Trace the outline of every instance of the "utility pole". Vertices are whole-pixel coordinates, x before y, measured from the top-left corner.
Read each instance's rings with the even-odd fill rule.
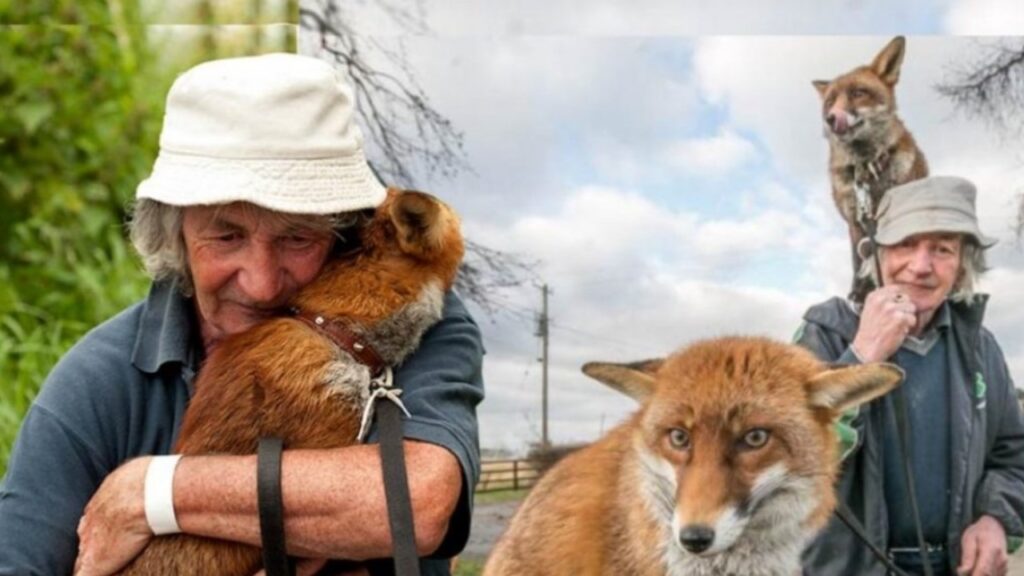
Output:
[[[540,359],[542,363],[542,448],[546,449],[550,446],[549,442],[548,427],[548,359],[549,334],[548,295],[550,291],[547,284],[542,285],[542,312],[538,321],[538,331],[536,335],[542,338],[542,358]]]

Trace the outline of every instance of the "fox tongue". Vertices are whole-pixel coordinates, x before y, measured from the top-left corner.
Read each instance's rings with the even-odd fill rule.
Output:
[[[848,120],[845,114],[838,114],[833,117],[832,122],[832,131],[838,135],[842,135],[849,129],[849,125]]]

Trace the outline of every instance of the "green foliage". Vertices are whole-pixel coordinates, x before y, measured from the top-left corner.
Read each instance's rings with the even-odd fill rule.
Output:
[[[470,558],[459,558],[454,572],[454,576],[477,576],[483,572],[484,561]]]
[[[170,78],[153,70],[136,4],[131,0],[55,0],[36,2],[0,0],[0,22],[27,24],[0,27],[0,376],[0,473],[4,472],[11,444],[26,409],[55,361],[88,329],[143,296],[148,283],[125,237],[123,222],[137,183],[148,175],[155,154],[163,101]]]

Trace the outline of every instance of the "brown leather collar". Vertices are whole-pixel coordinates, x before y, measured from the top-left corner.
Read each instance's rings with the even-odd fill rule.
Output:
[[[338,320],[332,320],[316,314],[293,307],[290,311],[295,319],[299,320],[325,335],[339,347],[353,356],[356,360],[369,368],[372,378],[380,375],[387,365],[371,345],[360,335],[351,330],[346,324]]]

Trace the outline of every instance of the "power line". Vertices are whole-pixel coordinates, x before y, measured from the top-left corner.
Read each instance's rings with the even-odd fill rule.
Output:
[[[596,340],[598,340],[615,344],[629,348],[635,351],[640,351],[640,349],[635,347],[635,343],[625,341],[605,336],[587,332],[559,324],[552,323],[551,326],[556,329],[563,331],[568,332]]]

